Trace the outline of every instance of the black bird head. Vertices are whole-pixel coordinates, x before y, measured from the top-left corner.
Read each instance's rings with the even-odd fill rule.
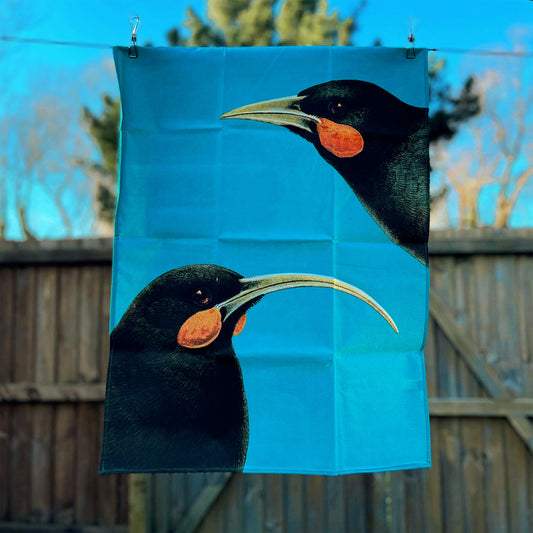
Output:
[[[429,194],[427,136],[427,109],[410,106],[377,85],[359,80],[342,80],[324,83],[305,89],[296,96],[246,105],[223,114],[220,118],[238,118],[266,122],[283,126],[312,143],[323,158],[341,174],[369,213],[394,242],[400,245],[427,266],[426,246],[429,226]]]
[[[232,346],[232,337],[240,333],[244,327],[246,311],[267,294],[285,289],[303,287],[324,287],[339,290],[363,300],[383,316],[396,332],[396,325],[386,311],[366,293],[357,288],[332,278],[307,274],[282,274],[245,278],[228,269],[213,265],[192,265],[169,271],[154,280],[137,295],[111,335],[112,356],[108,378],[105,438],[102,459],[102,473],[133,471],[242,470],[245,461],[248,441],[248,415],[241,370]]]

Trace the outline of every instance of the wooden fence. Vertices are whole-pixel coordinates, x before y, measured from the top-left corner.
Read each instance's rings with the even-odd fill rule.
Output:
[[[53,241],[30,243],[0,243],[0,531],[126,532],[129,519],[131,531],[220,533],[315,532],[533,532],[533,230],[484,230],[467,232],[449,231],[432,234],[430,318],[426,348],[426,368],[430,403],[433,465],[431,469],[330,477],[317,476],[200,474],[97,476],[97,467],[100,444],[108,338],[111,244],[109,240]]]

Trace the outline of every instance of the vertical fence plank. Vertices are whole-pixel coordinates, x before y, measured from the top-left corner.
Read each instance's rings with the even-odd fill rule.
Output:
[[[152,522],[152,527],[149,529],[155,533],[167,533],[169,526],[169,474],[156,474],[152,476],[152,509],[153,513]]]
[[[436,418],[430,419],[431,450],[432,466],[428,473],[427,480],[427,484],[424,488],[427,490],[428,506],[428,530],[437,533],[442,533],[443,529],[442,504],[441,479],[441,468],[440,453],[441,447],[440,438],[441,430],[440,428],[441,420]],[[434,397],[440,394],[438,382],[438,369],[437,364],[438,360],[437,351],[437,327],[434,320],[430,317],[428,324],[428,332],[426,345],[427,379],[428,395]]]
[[[430,531],[429,522],[427,486],[427,470],[423,469],[400,471],[391,473],[392,503],[392,518],[391,531],[396,532],[409,533],[415,531]]]
[[[15,347],[13,363],[13,377],[14,381],[33,381],[35,372],[34,350],[36,341],[35,314],[35,300],[37,291],[36,282],[36,268],[32,267],[24,267],[16,271],[15,282],[14,318],[13,331],[15,342],[14,347]]]
[[[442,533],[442,517],[440,473],[439,449],[440,451],[438,419],[430,419],[431,460],[432,464],[431,468],[420,474],[417,490],[422,493],[424,505],[411,505],[412,498],[408,497],[409,506],[406,510],[405,527],[407,531],[411,531],[408,525],[417,522],[417,514],[421,514],[420,519],[423,525],[423,530]],[[425,363],[427,391],[428,397],[439,396],[438,360],[437,355],[437,325],[430,314],[428,321],[424,358]],[[431,267],[435,264],[435,260],[431,258]]]
[[[533,481],[528,476],[528,465],[531,461],[529,451],[510,426],[506,425],[504,430],[505,454],[505,461],[506,485],[508,488],[506,495],[508,511],[508,529],[513,532],[520,533],[527,533],[531,531],[530,528],[533,510],[528,504],[528,493],[531,489],[533,485]]]
[[[206,474],[202,473],[190,473],[186,474],[187,488],[186,494],[187,498],[186,504],[187,508],[190,508],[206,484],[207,482],[207,478]]]
[[[96,521],[97,513],[97,483],[96,485],[98,458],[99,460],[98,448],[99,436],[98,432],[99,426],[99,406],[86,403],[80,405],[78,411],[79,421],[76,434],[76,467],[75,502],[76,522],[80,524],[91,524]]]
[[[75,467],[76,447],[76,431],[78,420],[78,406],[71,404],[57,406],[54,435],[55,439],[54,470],[54,523],[69,525],[75,522],[75,493],[73,489],[76,485]],[[57,328],[58,336],[57,343],[58,363],[56,367],[56,382],[61,383],[77,382],[78,376],[79,302],[79,267],[60,267],[58,269],[59,276],[58,283],[58,299],[59,303]]]
[[[264,529],[264,497],[263,476],[260,474],[246,474],[244,477],[244,487],[245,491],[244,500],[245,522],[245,531],[262,533]]]
[[[269,474],[264,476],[265,490],[265,529],[266,533],[283,533],[283,529],[285,517],[283,485],[283,476],[278,474]]]
[[[406,472],[402,471],[391,472],[391,525],[390,529],[391,533],[407,533],[406,524],[407,516],[406,518],[407,508],[406,493],[407,481]]]
[[[53,480],[52,475],[53,470],[52,465],[51,458],[53,454],[53,428],[54,410],[52,405],[37,405],[33,407],[33,431],[31,439],[31,473],[30,482],[31,486],[30,515],[30,520],[35,523],[48,523],[52,515],[52,493],[51,489]]]
[[[465,512],[465,530],[470,531],[486,531],[486,516],[485,501],[483,491],[479,490],[483,483],[485,473],[483,458],[483,421],[479,419],[470,419],[466,421],[461,421],[462,477]],[[475,271],[475,258],[463,259],[456,262],[455,292],[459,320],[470,337],[480,346],[478,336],[480,320],[480,309],[485,309],[488,304],[484,299],[487,291],[479,291],[477,285],[486,281],[482,278],[478,280]],[[459,394],[469,397],[479,397],[482,393],[482,389],[470,370],[462,365],[458,370],[457,380],[459,385]]]
[[[77,431],[76,492],[76,514],[78,523],[93,523],[96,519],[98,511],[97,471],[94,467],[98,464],[99,454],[98,446],[99,440],[99,423],[100,419],[98,411],[93,405],[83,404],[79,406],[79,417],[85,424],[78,424]],[[86,266],[81,270],[79,289],[80,296],[79,305],[79,321],[80,319],[78,381],[83,383],[88,382],[97,382],[100,374],[100,355],[98,351],[100,346],[98,335],[99,328],[100,292],[98,288],[98,266]]]
[[[99,318],[99,347],[98,351],[99,361],[99,381],[105,381],[107,373],[110,343],[109,340],[110,305],[111,293],[111,269],[104,265],[99,268],[99,276],[100,296],[99,294],[100,307],[98,312]]]
[[[11,488],[10,511],[10,518],[14,521],[28,521],[30,516],[30,507],[31,491],[30,484],[31,474],[30,467],[31,447],[31,441],[33,430],[33,409],[31,405],[18,405],[13,407],[12,412],[12,424],[10,430],[11,437],[10,441],[11,447],[11,477],[13,484]]]
[[[76,421],[78,413],[77,406],[73,405],[63,405],[57,407],[54,433],[55,441],[53,466],[54,470],[54,514],[53,519],[54,523],[68,525],[73,524],[75,520],[75,492],[74,487],[76,486],[75,473],[76,438]]]
[[[519,353],[522,359],[523,391],[524,395],[529,396],[533,396],[533,329],[531,326],[531,318],[533,315],[533,261],[531,257],[527,256],[518,256],[516,259],[516,295],[517,293],[516,303],[518,311],[518,337],[520,341],[520,346]]]
[[[224,506],[215,504],[209,511],[205,516],[201,523],[199,527],[194,533],[225,533],[228,531],[225,520],[225,510]]]
[[[476,329],[478,345],[482,354],[490,364],[495,364],[498,350],[494,344],[493,339],[497,330],[498,312],[494,279],[494,261],[490,261],[485,257],[472,258],[472,262],[475,276],[476,296]],[[493,461],[499,462],[498,457],[492,451],[503,447],[502,435],[499,430],[500,420],[489,419],[481,422],[482,432],[478,462],[483,471],[482,480],[477,479],[477,487],[474,483],[469,490],[483,493],[485,505],[484,519],[486,531],[491,530],[495,514],[502,516],[501,502],[494,502],[492,498],[499,489],[504,494],[504,487],[498,482],[498,475],[494,476]],[[473,509],[471,509],[465,519],[469,523],[480,519],[478,515],[472,516]],[[484,391],[479,391],[482,396]],[[479,490],[480,485],[484,490]]]
[[[514,395],[521,395],[525,393],[523,360],[520,353],[519,316],[520,305],[519,286],[519,271],[516,258],[512,257],[501,257],[496,260],[496,284],[497,306],[499,313],[498,326],[500,345],[501,361],[500,365],[507,390]],[[512,430],[506,425],[503,434],[505,480],[507,512],[509,526],[511,531],[523,531],[527,522],[524,518],[527,511],[526,503],[527,497],[527,483],[524,474],[527,469],[527,460],[522,449],[522,444],[517,442]],[[510,300],[509,294],[517,295],[516,299]]]
[[[58,275],[57,268],[53,266],[42,266],[37,269],[37,282],[35,302],[36,322],[36,329],[35,344],[33,350],[35,361],[35,381],[45,383],[54,381],[55,377],[57,342],[58,289]]]
[[[227,522],[227,512],[229,501],[232,495],[230,494],[229,489],[230,480],[211,506],[205,513],[204,517],[198,529],[195,533],[211,533],[209,532],[226,533],[233,531],[228,529]],[[215,474],[207,474],[208,482],[212,483],[221,482],[223,474],[213,473]]]
[[[150,503],[152,491],[151,486],[153,477],[149,474],[130,474],[127,476],[128,484],[128,499],[127,522],[129,533],[148,533],[150,530]]]
[[[485,450],[486,471],[485,482],[485,498],[488,503],[486,520],[488,533],[495,533],[507,530],[507,508],[505,494],[505,480],[504,459],[502,445],[505,421],[498,419],[491,421],[484,426]]]
[[[440,460],[440,471],[441,475],[443,531],[447,533],[460,533],[464,531],[463,508],[463,499],[461,477],[461,449],[459,420],[440,420],[438,437],[440,448],[437,460]],[[458,395],[458,386],[457,379],[459,364],[458,357],[455,350],[443,333],[439,331],[437,335],[438,373],[438,387],[440,396],[449,397],[454,397]],[[432,272],[432,279],[434,287],[444,300],[453,310],[454,306],[454,281],[455,263],[453,258],[441,258]]]
[[[486,501],[491,503],[487,506],[487,532],[503,531],[507,526],[507,505],[506,498],[501,496],[506,493],[504,437],[505,425],[509,422],[499,419],[488,420],[484,423],[485,453],[484,457],[486,470],[485,483]],[[489,329],[487,340],[487,360],[499,370],[501,376],[502,350],[503,344],[499,334],[502,328],[501,321],[506,319],[502,316],[501,306],[505,295],[504,280],[499,277],[502,276],[500,258],[495,258],[491,261],[485,260],[480,261],[479,270],[482,274],[480,284],[488,303],[486,310]]]
[[[350,474],[352,475],[343,476],[344,486],[345,516],[346,531],[355,533],[368,531],[368,527],[366,517],[366,511],[368,495],[366,489],[366,474]]]
[[[389,514],[390,504],[390,473],[386,472],[379,472],[366,475],[367,489],[369,496],[367,502],[367,519],[369,527],[369,531],[377,533],[384,533],[390,531],[390,518]]]
[[[286,527],[287,533],[297,533],[303,531],[304,509],[304,478],[300,475],[288,475],[285,477],[286,511]]]
[[[0,383],[7,383],[13,381],[14,333],[15,328],[14,313],[16,295],[15,290],[15,272],[13,268],[3,266],[0,270],[0,351],[1,355],[0,374]],[[11,441],[12,437],[11,428],[11,417],[12,409],[7,406],[1,406],[0,411],[0,470],[3,474],[0,478],[0,520],[8,520],[10,516],[10,506],[11,488],[13,484],[11,474]]]
[[[506,387],[509,392],[514,395],[520,395],[523,390],[523,375],[521,365],[521,357],[519,353],[518,316],[518,296],[516,260],[511,256],[504,256],[496,258],[494,274],[496,291],[496,307],[498,314],[497,328],[498,350],[500,357],[499,369]],[[511,298],[510,295],[517,295]]]
[[[113,475],[97,476],[97,519],[98,523],[108,527],[126,522],[126,511],[120,512],[121,503],[119,500],[123,494],[123,499],[126,499],[127,474],[121,474],[119,475]],[[96,450],[97,456],[97,461],[93,468],[95,473],[99,466],[99,462],[102,446],[104,411],[103,404],[98,409],[97,440],[97,446]]]
[[[246,476],[243,474],[238,473],[233,475],[224,494],[222,496],[226,511],[226,518],[225,516],[227,532],[230,533],[233,531],[245,531],[245,522],[243,501],[245,497],[245,493],[244,480]]]
[[[10,455],[9,442],[11,425],[10,420],[11,409],[7,406],[0,407],[0,471],[3,473],[0,476],[0,521],[5,521],[9,519],[9,501],[11,489],[10,460]]]
[[[81,270],[79,292],[80,290],[80,319],[79,358],[79,380],[82,382],[97,382],[101,374],[100,369],[100,364],[101,356],[99,352],[100,346],[100,340],[98,335],[101,304],[100,300],[101,295],[98,289],[99,282],[98,275],[98,267],[92,266],[86,266]]]
[[[531,318],[533,315],[533,259],[529,256],[520,256],[516,258],[518,271],[517,278],[517,285],[518,299],[517,303],[519,310],[519,321],[518,330],[520,341],[520,352],[523,363],[522,362],[524,381],[524,387],[523,392],[525,396],[533,397],[533,329],[531,326]],[[526,501],[528,510],[527,517],[527,531],[533,531],[533,461],[528,453],[527,467],[525,471],[526,479]],[[509,461],[512,462],[512,457],[509,453]]]
[[[306,513],[306,525],[305,530],[310,533],[318,533],[324,531],[326,523],[325,506],[324,504],[325,498],[324,477],[317,475],[308,475],[305,479],[305,491]]]
[[[186,474],[171,474],[170,477],[170,498],[169,496],[170,504],[169,519],[170,517],[169,531],[173,532],[178,530],[177,529],[178,524],[183,517],[186,511],[186,491],[187,489]]]
[[[333,533],[346,531],[346,516],[344,511],[346,504],[344,496],[344,486],[342,476],[336,477],[325,477],[325,489],[326,493],[325,497],[326,523],[325,531],[331,532]]]
[[[35,317],[36,269],[32,267],[25,267],[17,270],[15,279],[16,293],[14,309],[14,334],[15,344],[13,366],[13,381],[33,381],[35,361],[33,355],[35,343]],[[18,405],[12,410],[11,451],[12,478],[13,482],[11,505],[11,516],[14,521],[27,521],[30,514],[31,488],[31,440],[33,432],[33,407],[29,405]]]
[[[505,338],[506,370],[505,375],[514,394],[525,396],[528,392],[525,382],[527,375],[525,371],[524,345],[524,339],[521,333],[521,321],[520,317],[525,309],[521,304],[523,296],[519,293],[523,289],[528,290],[523,285],[521,277],[521,266],[517,257],[509,257],[502,267],[506,274],[502,277],[506,287],[505,294],[501,294],[501,310],[505,315],[503,334],[509,333]],[[506,488],[509,525],[510,531],[525,532],[529,530],[529,514],[533,509],[528,509],[528,490],[533,486],[533,482],[527,478],[529,458],[530,453],[524,446],[510,426],[506,425],[504,434],[505,456]],[[517,295],[516,301],[510,303],[509,294]],[[531,286],[530,296],[533,300],[533,281],[530,281]]]
[[[94,332],[98,340],[98,347],[95,357],[95,364],[98,369],[98,381],[106,382],[107,366],[109,354],[109,326],[111,279],[111,271],[107,265],[98,265],[97,270],[97,285],[94,289],[98,291],[97,301],[99,305],[95,319],[98,330]],[[118,499],[120,494],[119,483],[125,483],[124,476],[115,475],[97,476],[97,489],[98,499],[97,503],[98,523],[104,525],[114,525],[118,523]],[[101,446],[103,431],[104,410],[103,405],[99,412],[98,437],[98,453],[101,453]]]
[[[31,447],[31,493],[30,512],[31,520],[38,523],[48,523],[52,514],[52,474],[54,407],[49,405],[35,405],[33,411],[34,417]],[[57,304],[58,276],[56,267],[45,266],[37,269],[37,285],[35,302],[36,314],[36,329],[35,346],[33,352],[35,356],[35,370],[34,381],[40,383],[50,383],[54,381],[55,376],[57,337]]]

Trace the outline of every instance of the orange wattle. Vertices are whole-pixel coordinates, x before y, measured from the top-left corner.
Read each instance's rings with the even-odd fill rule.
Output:
[[[317,126],[317,130],[321,144],[324,148],[338,157],[343,158],[353,157],[363,150],[364,142],[362,137],[358,130],[350,126],[336,123],[321,117],[320,122]]]
[[[203,311],[201,311],[191,316],[181,327],[177,336],[177,341],[180,346],[188,348],[200,348],[210,345],[218,336],[222,327],[222,320],[220,311],[216,307]]]
[[[243,330],[246,323],[246,313],[239,318],[239,319],[234,329],[233,334],[235,336],[239,335]]]

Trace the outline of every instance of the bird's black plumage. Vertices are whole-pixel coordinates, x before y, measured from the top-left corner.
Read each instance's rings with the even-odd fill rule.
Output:
[[[248,105],[223,114],[221,118],[240,118],[268,122],[284,126],[313,144],[321,156],[341,174],[369,213],[391,239],[427,266],[427,243],[429,228],[429,170],[427,132],[427,109],[409,105],[375,84],[358,80],[341,80],[323,83],[301,91],[298,96]],[[362,139],[362,149],[352,156],[349,149],[350,135],[358,133]],[[337,152],[333,147],[336,142],[343,146]],[[348,154],[340,152],[347,149]],[[343,141],[343,135],[349,136]]]
[[[241,276],[227,269],[211,265],[195,265],[172,270],[155,279],[137,296],[111,335],[112,362],[108,376],[105,440],[102,459],[102,470],[123,471],[133,471],[204,470],[241,470],[244,464],[248,440],[248,418],[241,369],[232,347],[231,338],[237,321],[246,310],[246,305],[229,317],[216,340],[204,348],[189,349],[178,345],[176,341],[178,330],[193,314],[209,308],[239,293]]]
[[[397,327],[385,310],[363,291],[336,279],[308,274],[278,274],[245,278],[230,270],[216,265],[192,265],[171,270],[152,281],[134,299],[111,335],[111,352],[107,383],[104,434],[101,467],[101,473],[176,471],[239,471],[243,468],[247,452],[249,429],[247,404],[241,369],[232,345],[232,337],[242,329],[244,313],[265,295],[280,290],[299,287],[321,287],[332,288],[357,297],[378,311],[397,332]]]

